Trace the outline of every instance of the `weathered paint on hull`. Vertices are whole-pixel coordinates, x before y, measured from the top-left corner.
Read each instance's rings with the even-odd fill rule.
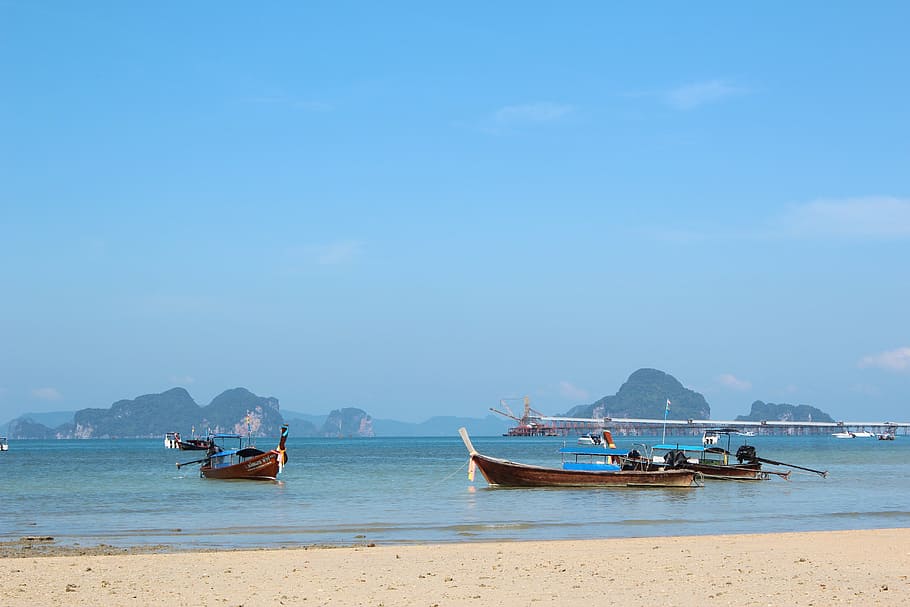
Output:
[[[689,487],[693,485],[695,472],[691,470],[635,471],[613,471],[609,472],[591,471],[576,471],[527,465],[489,457],[473,452],[472,459],[490,485],[506,487]]]

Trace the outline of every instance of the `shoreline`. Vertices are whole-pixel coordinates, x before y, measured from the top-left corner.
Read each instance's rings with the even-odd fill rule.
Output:
[[[296,604],[317,605],[509,605],[562,604],[594,601],[621,604],[702,605],[894,605],[910,602],[910,528],[753,534],[403,545],[325,546],[252,550],[170,551],[142,553],[30,555],[0,557],[0,605],[101,605],[135,604],[260,605]]]
[[[749,531],[728,533],[661,535],[617,536],[609,538],[558,538],[536,539],[520,538],[464,539],[436,541],[394,541],[368,540],[344,542],[268,544],[207,545],[203,546],[183,543],[154,542],[150,543],[107,543],[102,541],[92,542],[88,540],[63,542],[52,536],[23,536],[17,539],[0,540],[0,560],[7,558],[30,558],[76,556],[106,556],[148,554],[214,553],[259,552],[301,550],[387,548],[418,546],[465,546],[489,544],[521,544],[525,543],[544,544],[567,542],[580,542],[642,540],[718,538],[744,536],[770,536],[800,534],[883,532],[910,532],[910,527],[866,527],[845,529],[811,529],[803,531],[772,531],[757,533]]]

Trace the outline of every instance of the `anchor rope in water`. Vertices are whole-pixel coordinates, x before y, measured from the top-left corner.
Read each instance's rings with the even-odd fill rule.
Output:
[[[459,473],[469,464],[470,458],[466,461],[457,469],[450,474],[436,483],[436,485],[441,484],[447,481]]]

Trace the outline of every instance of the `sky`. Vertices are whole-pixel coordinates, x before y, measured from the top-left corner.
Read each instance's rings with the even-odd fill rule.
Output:
[[[812,405],[842,420],[910,421],[910,34],[910,5],[900,2],[411,3],[163,1],[151,3],[0,0],[0,422],[28,412],[73,411],[184,386],[201,406],[226,389],[240,386],[279,399],[282,409],[315,414],[357,406],[376,418],[419,422],[438,415],[483,417],[504,398],[530,396],[532,407],[552,415],[615,393],[635,369],[658,368],[706,397],[715,420],[748,413],[752,401]]]

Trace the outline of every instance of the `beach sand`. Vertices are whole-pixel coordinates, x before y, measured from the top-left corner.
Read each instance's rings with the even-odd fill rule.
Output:
[[[0,564],[0,606],[39,605],[182,605],[255,607],[261,605],[470,606],[511,605],[726,606],[910,605],[910,529],[883,530],[562,541],[476,543],[406,546],[321,547],[268,550],[200,552],[126,553],[114,548],[79,549],[53,548],[46,539],[44,549],[7,546]]]

